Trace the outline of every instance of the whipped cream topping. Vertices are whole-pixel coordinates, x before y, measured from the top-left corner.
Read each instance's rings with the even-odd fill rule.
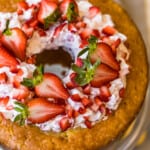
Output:
[[[118,31],[116,33],[112,35],[107,39],[109,44],[110,43],[119,39],[121,40],[121,44],[119,46],[117,50],[116,56],[117,60],[121,62],[120,67],[119,77],[111,82],[109,88],[111,95],[108,102],[104,102],[103,105],[106,107],[102,107],[100,112],[97,108],[97,104],[94,102],[94,98],[101,94],[100,89],[92,87],[91,90],[90,97],[93,104],[91,108],[87,108],[83,114],[80,114],[73,118],[68,118],[72,128],[80,127],[87,128],[87,126],[85,123],[85,118],[87,118],[93,125],[98,122],[107,118],[107,109],[111,111],[116,110],[118,106],[122,99],[119,92],[122,89],[126,87],[126,76],[129,72],[129,66],[126,62],[129,56],[128,50],[123,43],[127,40],[127,37]],[[56,50],[60,47],[63,47],[72,57],[75,62],[78,54],[82,49],[80,46],[82,41],[78,33],[72,32],[68,29],[68,24],[65,22],[64,26],[57,37],[55,37],[54,33],[57,27],[62,23],[58,22],[51,26],[46,32],[46,36],[40,36],[39,32],[34,30],[32,37],[28,39],[28,42],[26,51],[26,55],[29,56],[40,53],[46,49],[51,49]],[[93,5],[87,1],[78,0],[77,3],[79,9],[79,13],[80,17],[83,17],[83,22],[86,23],[88,29],[98,29],[103,36],[102,29],[108,26],[113,27],[115,26],[112,20],[110,15],[106,14],[98,13],[94,18],[89,18],[88,13],[89,15],[89,8]],[[0,98],[9,96],[9,103],[5,107],[0,105],[0,112],[8,119],[13,121],[15,117],[18,113],[12,108],[15,107],[14,102],[18,100],[14,98],[15,92],[13,84],[13,78],[17,75],[10,72],[9,68],[5,67],[0,67],[0,73],[7,73],[9,83],[5,84],[0,84]],[[22,15],[18,15],[17,12],[11,13],[0,13],[0,32],[3,32],[5,29],[7,20],[10,20],[9,28],[17,27],[22,29],[22,24],[26,21],[31,19],[34,11],[32,7],[29,9],[24,11]],[[60,132],[61,130],[59,123],[62,118],[67,117],[67,114],[63,115],[59,115],[52,119],[43,123],[34,124],[44,131],[51,130],[56,132]],[[25,78],[32,76],[34,70],[35,70],[36,66],[22,62],[18,66],[23,72],[20,78],[21,82]],[[77,112],[84,108],[83,102],[77,102],[73,100],[69,97],[67,101],[68,105],[69,105]],[[81,97],[87,97],[80,88],[73,88],[75,89],[68,90],[71,95],[77,94]],[[65,86],[70,80],[69,76],[72,74],[73,70],[70,69],[67,76],[62,79]],[[36,5],[42,1],[40,0],[26,0],[29,6]],[[87,53],[86,53],[80,57],[83,59],[87,57]],[[126,58],[125,59],[121,53],[126,54]],[[101,42],[101,40],[98,41]]]

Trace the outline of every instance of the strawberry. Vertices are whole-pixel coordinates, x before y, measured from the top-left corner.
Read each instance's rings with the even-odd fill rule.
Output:
[[[56,1],[50,0],[42,0],[40,4],[40,6],[37,18],[38,18],[38,21],[42,23],[43,24],[44,24],[45,29],[49,28],[49,26],[57,21],[60,15],[60,14],[58,10],[58,5]]]
[[[81,98],[79,94],[73,94],[72,96],[71,94],[71,98],[73,101],[80,102],[81,100]]]
[[[91,86],[92,85],[88,84],[87,85],[83,87],[83,93],[89,95],[90,95],[91,91]]]
[[[32,37],[34,30],[34,28],[33,27],[29,27],[29,25],[25,23],[24,25],[23,23],[22,29],[24,33],[25,33],[28,38]]]
[[[118,46],[120,45],[121,41],[120,37],[119,39],[118,39],[111,44],[111,47],[114,54],[116,54]]]
[[[108,102],[109,100],[109,96],[110,98],[111,94],[108,87],[106,86],[101,86],[100,89],[100,99],[105,102]]]
[[[118,72],[112,69],[106,65],[105,64],[101,64],[96,68],[95,73],[93,79],[91,82],[91,85],[94,87],[99,87],[110,82],[111,81],[117,78],[118,76]]]
[[[29,101],[28,101],[27,105],[29,113],[28,120],[32,122],[33,123],[42,123],[51,119],[58,115],[59,115],[65,112],[65,110],[63,106],[57,105],[43,98],[35,98],[33,99]]]
[[[11,51],[12,51],[14,55],[18,58],[23,61],[25,60],[26,51],[27,39],[26,35],[21,29],[17,28],[13,28],[11,29],[6,29],[1,38],[1,41],[2,45],[3,45]]]
[[[82,101],[82,104],[86,107],[93,105],[92,104],[92,102],[89,98],[83,97],[81,101]]]
[[[98,14],[100,13],[100,9],[99,8],[95,6],[91,6],[89,9],[89,16],[87,17],[92,18],[93,18]]]
[[[7,106],[7,105],[9,101],[9,97],[2,97],[4,98],[0,97],[0,106],[5,106],[3,107]]]
[[[66,23],[62,24],[61,24],[55,28],[53,35],[53,37],[57,37],[60,33],[66,24]]]
[[[74,23],[69,23],[68,26],[68,30],[73,33],[76,33],[77,31],[77,29]]]
[[[110,26],[105,26],[107,27],[103,28],[102,33],[109,35],[113,35],[117,32],[116,29]]]
[[[0,67],[5,67],[3,66],[9,67],[11,71],[16,71],[17,69],[18,62],[13,56],[8,53],[6,49],[0,46]]]
[[[87,128],[91,129],[92,128],[92,124],[90,120],[89,122],[89,119],[85,118],[85,124],[87,127]]]
[[[107,65],[113,69],[118,71],[120,67],[119,68],[119,64],[115,58],[115,55],[114,57],[111,47],[107,44],[102,42],[97,44],[97,48],[90,54],[90,59],[92,63],[93,63],[99,59],[100,59],[101,62]]]
[[[0,84],[6,83],[7,81],[7,77],[6,73],[0,73]]]
[[[62,19],[64,20],[68,20],[70,22],[75,21],[77,19],[78,15],[78,8],[75,0],[63,0],[60,4],[60,11],[62,15]]]
[[[123,98],[125,94],[125,88],[124,87],[120,89],[119,94],[120,97]]]
[[[69,118],[65,117],[61,119],[59,123],[61,130],[64,131],[68,129],[70,126],[71,128],[71,122],[70,124]]]
[[[82,21],[78,21],[78,23],[77,21],[75,25],[77,29],[85,28],[86,27],[86,23],[85,23]]]
[[[55,75],[51,73],[46,73],[43,75],[43,79],[41,83],[35,86],[35,92],[37,96],[42,97],[47,97],[59,99],[64,99],[64,100],[68,99],[69,95],[68,91],[67,90],[64,86],[60,78]]]

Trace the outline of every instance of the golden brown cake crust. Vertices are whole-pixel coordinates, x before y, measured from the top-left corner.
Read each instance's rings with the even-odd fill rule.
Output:
[[[117,29],[128,37],[129,48],[132,50],[129,62],[131,66],[131,72],[128,76],[127,81],[127,89],[125,97],[120,105],[118,109],[114,114],[110,116],[108,120],[102,122],[97,124],[91,129],[72,129],[62,133],[58,133],[47,132],[45,133],[41,131],[38,128],[30,126],[19,126],[11,122],[0,117],[0,142],[5,145],[12,149],[19,150],[95,150],[113,140],[126,129],[130,122],[134,119],[142,104],[144,99],[145,93],[147,87],[148,73],[147,69],[148,67],[145,47],[140,35],[137,29],[133,23],[122,8],[110,0],[90,0],[93,4],[99,6],[104,13],[111,14],[112,17]],[[8,1],[4,0],[0,0],[0,10],[6,11],[15,9],[15,4],[17,0],[10,0]]]

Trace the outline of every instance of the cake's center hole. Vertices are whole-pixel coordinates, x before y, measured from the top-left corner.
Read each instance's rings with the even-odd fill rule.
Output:
[[[68,72],[71,67],[72,61],[73,63],[72,57],[70,56],[71,55],[62,49],[64,48],[60,48],[56,50],[44,50],[42,53],[38,54],[37,55],[37,65],[43,64],[44,66],[44,72],[50,72],[55,74],[61,78],[65,77],[66,75],[67,77]]]

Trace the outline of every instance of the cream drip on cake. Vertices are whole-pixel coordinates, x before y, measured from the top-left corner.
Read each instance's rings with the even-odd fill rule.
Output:
[[[53,131],[57,132],[64,131],[70,128],[82,127],[83,128],[90,128],[98,122],[107,119],[111,113],[117,109],[123,97],[126,86],[126,76],[129,72],[129,66],[127,63],[129,56],[129,52],[124,43],[127,38],[116,29],[110,15],[102,13],[99,8],[86,1],[63,0],[61,1],[33,0],[31,1],[27,0],[24,2],[19,2],[17,11],[12,13],[0,12],[0,33],[1,37],[0,54],[2,60],[0,64],[0,111],[4,118],[9,119],[20,124],[33,124],[42,130],[47,131]],[[44,51],[58,50],[60,47],[70,55],[73,61],[72,67],[68,70],[67,75],[61,78],[50,72],[43,72],[43,66],[36,66],[36,55],[38,55]]]

